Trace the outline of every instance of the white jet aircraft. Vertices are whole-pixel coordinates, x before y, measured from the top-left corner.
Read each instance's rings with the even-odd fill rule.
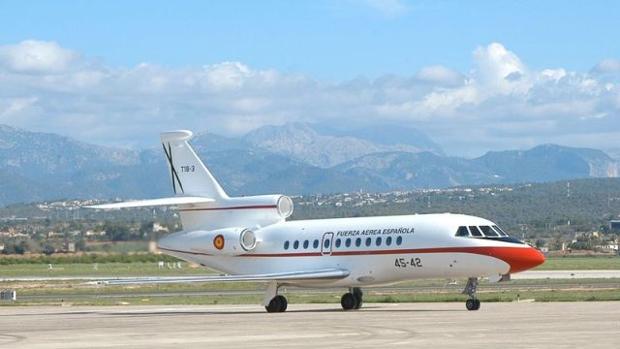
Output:
[[[240,197],[229,197],[196,154],[188,142],[193,135],[189,130],[161,133],[163,149],[169,165],[175,197],[159,199],[98,205],[93,207],[103,209],[169,205],[178,207],[183,230],[163,237],[158,243],[159,249],[164,253],[226,273],[221,276],[199,276],[121,279],[104,281],[109,284],[129,284],[228,281],[264,281],[269,283],[262,303],[268,312],[284,312],[287,307],[287,299],[278,292],[280,286],[287,285],[315,288],[326,287],[341,287],[349,289],[340,299],[343,310],[359,309],[363,301],[361,288],[424,278],[469,278],[463,293],[469,295],[466,305],[467,310],[477,310],[481,305],[475,293],[479,278],[485,277],[494,282],[509,279],[510,274],[530,269],[544,262],[544,256],[537,250],[507,234],[493,222],[479,217],[457,214],[421,214],[392,216],[286,221],[293,211],[293,201],[283,194]]]

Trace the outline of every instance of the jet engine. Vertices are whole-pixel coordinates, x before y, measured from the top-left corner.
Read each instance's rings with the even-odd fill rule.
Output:
[[[243,254],[254,250],[258,242],[254,231],[246,228],[239,228],[235,227],[231,228],[218,229],[213,231],[199,231],[187,233],[188,235],[196,235],[198,241],[191,244],[192,250],[215,255],[227,255],[234,256]]]
[[[250,227],[254,229],[285,221],[288,217],[292,215],[294,209],[293,202],[290,197],[282,195],[262,195],[260,196],[253,196],[229,198],[207,203],[181,207],[179,209],[184,228],[188,230],[199,230],[218,231],[224,228],[235,226]]]

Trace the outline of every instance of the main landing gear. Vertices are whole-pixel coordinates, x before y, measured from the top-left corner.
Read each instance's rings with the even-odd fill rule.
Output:
[[[467,310],[472,311],[480,309],[480,300],[476,296],[476,292],[478,284],[478,277],[470,277],[464,289],[463,294],[467,294],[470,298],[466,302],[466,306]]]
[[[354,287],[349,290],[349,292],[344,294],[341,298],[341,305],[344,310],[355,310],[360,309],[363,303],[363,293],[360,288]]]
[[[288,303],[286,297],[285,297],[281,295],[276,295],[269,303],[265,308],[269,313],[279,312],[283,312],[286,311]]]
[[[278,286],[276,283],[271,283],[268,288],[265,295],[264,302],[266,311],[270,313],[277,313],[286,311],[288,303],[286,298],[282,295],[277,294]],[[363,291],[359,288],[355,287],[349,289],[349,292],[344,294],[341,299],[341,305],[344,310],[355,310],[360,309],[363,303]],[[270,300],[267,303],[266,300]]]
[[[288,303],[286,297],[278,294],[279,285],[274,281],[269,283],[263,299],[263,304],[267,312],[271,313],[282,312],[286,311]]]

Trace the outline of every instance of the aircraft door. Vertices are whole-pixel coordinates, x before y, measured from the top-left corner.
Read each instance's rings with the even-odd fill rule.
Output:
[[[321,243],[321,254],[325,256],[331,255],[332,252],[333,238],[334,235],[333,232],[327,232],[323,234],[323,237]]]

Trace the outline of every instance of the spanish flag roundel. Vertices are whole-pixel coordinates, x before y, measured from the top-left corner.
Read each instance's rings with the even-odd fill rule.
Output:
[[[216,249],[221,250],[224,248],[225,239],[224,239],[223,235],[220,234],[214,237],[213,244]]]

